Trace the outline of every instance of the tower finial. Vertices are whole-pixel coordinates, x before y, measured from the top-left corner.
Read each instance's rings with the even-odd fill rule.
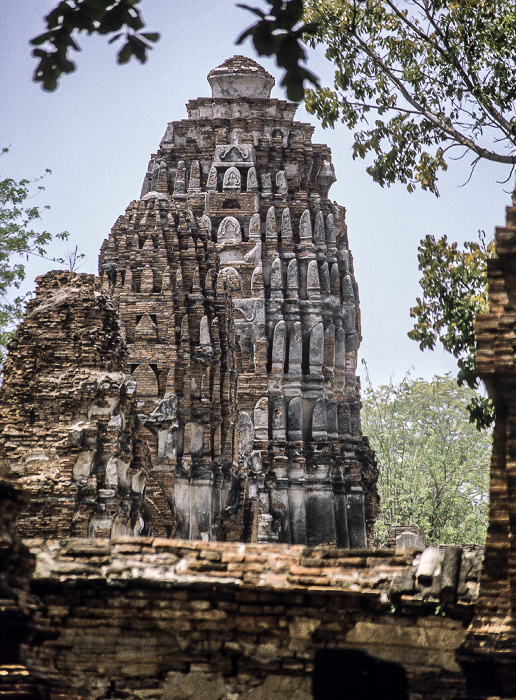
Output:
[[[207,77],[212,89],[212,98],[233,98],[237,97],[269,99],[272,88],[275,83],[274,78],[259,64],[253,60],[243,56],[237,55],[227,60],[221,65],[211,70]]]

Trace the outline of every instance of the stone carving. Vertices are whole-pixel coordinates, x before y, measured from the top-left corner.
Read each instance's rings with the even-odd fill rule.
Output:
[[[210,217],[205,214],[201,217],[200,222],[200,228],[204,231],[206,239],[210,240],[211,238],[212,225]]]
[[[281,396],[276,396],[272,398],[272,439],[283,441],[286,440],[286,416],[285,399]]]
[[[222,284],[220,288],[218,283],[217,286],[217,291],[226,291],[231,294],[233,298],[238,299],[243,297],[243,285],[241,276],[235,268],[231,267],[226,267],[219,273],[218,280],[220,280]]]
[[[214,163],[215,167],[228,167],[228,165],[238,167],[252,167],[255,162],[255,152],[254,147],[250,144],[230,144],[228,145],[216,145],[215,152]]]
[[[239,171],[236,167],[232,166],[226,170],[223,179],[223,190],[235,190],[240,191],[241,187],[241,176]]]
[[[288,370],[288,373],[294,375],[301,375],[302,367],[302,326],[300,322],[295,322],[292,327],[289,338]]]
[[[281,225],[281,237],[283,244],[287,246],[292,243],[292,226],[291,221],[290,210],[288,207],[283,210],[282,214]]]
[[[240,453],[243,455],[248,455],[252,453],[254,442],[254,425],[248,412],[241,411],[239,415],[240,419],[239,425],[240,431]]]
[[[262,245],[261,241],[258,241],[254,248],[248,253],[244,257],[244,262],[260,263],[262,256]]]
[[[338,435],[338,423],[337,406],[337,402],[332,399],[327,402],[326,407],[328,438],[333,439]]]
[[[201,347],[207,348],[211,348],[211,338],[209,328],[209,320],[207,316],[203,316],[202,320],[201,318],[199,337],[199,343]]]
[[[261,240],[260,220],[260,216],[258,213],[254,213],[250,218],[249,229],[249,240],[254,241]]]
[[[203,444],[204,430],[202,426],[194,422],[190,422],[185,425],[183,443],[183,453],[198,456],[203,454]]]
[[[240,225],[236,218],[231,216],[223,218],[218,230],[217,240],[220,242],[224,241],[239,242],[242,240],[241,229]]]
[[[275,372],[283,373],[285,361],[286,341],[286,325],[284,320],[277,322],[274,331],[272,346],[272,371]]]
[[[276,190],[279,195],[286,195],[288,191],[288,187],[286,175],[284,171],[278,171],[276,175]]]
[[[182,160],[180,160],[177,165],[174,186],[174,195],[181,195],[185,194],[186,190],[186,171],[185,162]]]
[[[307,243],[312,244],[312,228],[309,210],[305,210],[302,215],[300,221],[299,227],[299,231],[300,239],[301,243]]]
[[[262,271],[262,265],[260,264],[254,269],[251,280],[251,292],[253,296],[262,296],[264,291],[264,285]]]
[[[269,423],[268,408],[268,397],[262,397],[256,404],[254,411],[254,422],[255,438],[259,440],[268,440],[268,427]]]
[[[336,263],[332,263],[330,270],[330,286],[332,295],[338,298],[340,295],[340,281],[338,265]]]
[[[299,283],[298,264],[296,259],[294,259],[289,262],[287,269],[287,290],[291,291],[297,297],[299,287]]]
[[[275,244],[277,240],[276,225],[276,221],[275,210],[272,206],[267,210],[266,223],[266,234],[265,232],[266,241]]]
[[[337,328],[335,332],[335,367],[340,370],[344,371],[345,367],[346,349],[346,334],[343,328]]]
[[[262,190],[263,194],[271,194],[272,192],[272,182],[270,173],[267,173],[262,175],[261,180],[262,186]]]
[[[336,248],[336,234],[335,223],[333,214],[329,214],[326,218],[326,243],[329,250],[333,252]]]
[[[327,414],[325,400],[321,398],[316,401],[312,414],[312,437],[316,440],[327,440]]]
[[[194,160],[191,165],[190,173],[190,177],[188,187],[189,192],[195,192],[200,191],[200,171],[199,162],[196,160]]]
[[[307,280],[307,295],[310,296],[310,294],[319,293],[321,288],[320,281],[318,266],[317,261],[313,260],[308,263]]]
[[[338,406],[338,426],[339,434],[344,435],[349,435],[351,432],[351,430],[349,404],[343,403]]]
[[[161,189],[160,185],[162,185],[165,189],[168,188],[168,170],[167,165],[165,159],[162,158],[158,161],[153,173],[152,190],[155,191]]]
[[[213,192],[217,191],[217,170],[213,165],[210,169],[208,176],[206,188],[208,192]]]
[[[329,294],[331,290],[330,285],[330,278],[328,262],[324,261],[321,266],[320,271],[320,283],[321,291],[325,293],[325,294]]]
[[[335,359],[335,348],[336,330],[334,324],[329,324],[324,331],[324,360],[323,362],[325,375],[332,376],[334,371]]]
[[[288,406],[288,438],[295,441],[302,440],[302,402],[300,396],[292,398]]]
[[[354,303],[355,299],[354,295],[354,291],[352,282],[351,277],[348,273],[342,277],[341,286],[342,292],[342,301]]]
[[[256,169],[253,165],[248,171],[247,176],[247,192],[254,192],[258,190],[258,181]]]
[[[309,356],[310,374],[320,374],[322,371],[324,345],[323,328],[323,324],[319,322],[312,330],[310,334]]]
[[[313,238],[316,250],[320,250],[325,251],[326,247],[326,234],[323,213],[320,211],[318,211],[315,217],[314,226],[314,231]]]
[[[271,290],[283,290],[283,283],[282,268],[281,259],[277,256],[272,263],[271,272],[270,284]]]

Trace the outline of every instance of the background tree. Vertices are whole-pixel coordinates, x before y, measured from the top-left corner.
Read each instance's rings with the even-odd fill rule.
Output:
[[[312,45],[325,45],[327,58],[335,65],[334,86],[309,91],[306,97],[307,109],[317,115],[325,126],[333,126],[339,119],[355,132],[354,157],[372,155],[374,160],[367,170],[382,186],[398,181],[405,183],[410,191],[418,185],[437,194],[437,173],[446,169],[449,155],[471,154],[473,168],[481,158],[509,166],[509,178],[516,163],[516,63],[516,7],[512,0],[344,0],[306,0],[306,16],[318,29],[310,39]]]
[[[445,350],[456,358],[459,369],[457,379],[459,386],[466,385],[473,389],[479,389],[480,383],[475,370],[475,335],[474,322],[477,313],[487,312],[488,306],[487,277],[487,259],[495,255],[494,242],[486,244],[484,232],[479,232],[479,242],[464,242],[464,250],[460,250],[456,243],[448,243],[446,235],[437,240],[432,236],[427,236],[420,244],[418,251],[419,268],[423,275],[420,282],[423,292],[422,298],[418,298],[410,313],[416,320],[413,330],[408,333],[409,337],[419,342],[421,350],[434,348],[438,340]],[[491,425],[494,420],[494,407],[491,400],[481,395],[471,395],[467,408],[471,421],[480,429]]]
[[[489,466],[491,445],[491,435],[486,431],[480,434],[469,421],[465,405],[474,395],[474,391],[466,387],[459,387],[450,375],[434,377],[431,382],[406,376],[399,384],[392,383],[374,389],[370,383],[363,393],[362,421],[364,433],[368,435],[377,455],[380,467],[379,487],[381,512],[376,528],[377,544],[385,543],[389,525],[416,525],[424,531],[429,543],[483,543],[487,520]]]
[[[45,90],[54,91],[62,74],[71,73],[76,69],[76,65],[70,58],[70,52],[81,50],[76,40],[78,34],[82,32],[90,35],[95,34],[110,36],[109,44],[122,39],[122,45],[117,54],[117,62],[121,64],[126,63],[133,57],[144,63],[147,59],[147,51],[152,48],[152,43],[159,39],[159,33],[140,32],[145,26],[137,5],[141,0],[63,0],[45,17],[46,31],[33,39],[31,43],[36,47],[32,54],[39,60],[34,75],[34,80],[42,83]]]
[[[12,289],[18,289],[25,277],[25,266],[23,261],[30,255],[46,257],[47,248],[53,235],[46,231],[37,231],[32,228],[35,222],[41,219],[42,211],[50,207],[31,205],[28,201],[35,194],[44,190],[44,186],[35,184],[40,180],[23,179],[18,182],[9,177],[0,180],[0,366],[3,362],[6,345],[23,312],[27,295],[10,296]],[[65,240],[69,237],[67,232],[63,232],[56,235],[58,239]],[[54,262],[63,263],[63,259],[47,258]],[[4,147],[2,154],[6,153],[8,149]]]

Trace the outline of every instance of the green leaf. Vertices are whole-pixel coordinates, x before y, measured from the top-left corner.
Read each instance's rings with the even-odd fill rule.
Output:
[[[140,35],[149,41],[155,42],[159,40],[160,38],[160,34],[158,33],[143,33]]]
[[[117,55],[117,62],[120,64],[124,64],[128,62],[131,58],[133,54],[133,46],[128,40],[124,45],[119,51]]]

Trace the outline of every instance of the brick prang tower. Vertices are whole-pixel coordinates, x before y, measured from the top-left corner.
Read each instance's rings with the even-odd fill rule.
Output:
[[[358,293],[347,237],[344,209],[330,202],[327,192],[336,180],[328,146],[312,144],[313,126],[293,121],[297,105],[269,97],[275,80],[257,62],[236,55],[208,74],[213,96],[188,102],[188,119],[169,123],[157,153],[151,159],[140,196],[117,221],[100,254],[100,274],[118,306],[129,351],[129,365],[137,386],[138,407],[153,455],[153,467],[147,486],[147,504],[151,508],[153,533],[192,539],[325,544],[365,547],[378,509],[376,460],[360,427],[359,384],[355,373],[360,335]]]

